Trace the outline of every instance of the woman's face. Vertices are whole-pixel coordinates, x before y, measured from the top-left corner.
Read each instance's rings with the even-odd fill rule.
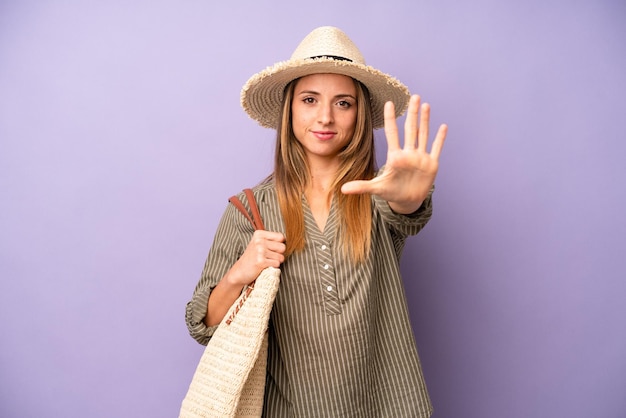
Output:
[[[357,116],[357,93],[353,79],[347,76],[335,74],[315,74],[303,77],[296,82],[291,108],[292,112],[292,126],[294,134],[305,150],[309,162],[334,160],[352,139],[355,128]]]

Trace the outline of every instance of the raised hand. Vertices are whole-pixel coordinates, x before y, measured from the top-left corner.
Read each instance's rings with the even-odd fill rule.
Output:
[[[447,125],[441,125],[432,144],[430,153],[427,149],[429,126],[430,106],[426,103],[420,106],[420,96],[414,95],[410,99],[404,130],[404,147],[401,148],[393,102],[387,102],[384,109],[385,133],[388,145],[387,159],[382,174],[371,180],[362,180],[348,182],[342,186],[342,193],[349,194],[371,193],[379,196],[389,202],[390,207],[397,213],[408,214],[418,209],[428,194],[433,184],[438,170],[439,158],[447,133]]]

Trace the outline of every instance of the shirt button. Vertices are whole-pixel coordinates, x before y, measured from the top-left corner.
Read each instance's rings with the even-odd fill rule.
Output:
[[[327,248],[327,246],[326,245],[322,245],[321,248],[321,250],[325,251]]]
[[[328,270],[330,266],[327,264],[325,264],[324,267],[325,270]]]
[[[333,289],[333,287],[329,285],[328,287],[327,285],[327,291],[331,292]]]

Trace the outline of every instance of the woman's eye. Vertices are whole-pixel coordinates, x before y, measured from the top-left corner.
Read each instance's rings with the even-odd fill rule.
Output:
[[[352,106],[352,104],[350,102],[343,100],[337,103],[341,107],[343,107],[348,108]]]
[[[314,103],[314,98],[310,97],[307,97],[303,99],[304,104],[305,103],[309,103],[308,104]]]

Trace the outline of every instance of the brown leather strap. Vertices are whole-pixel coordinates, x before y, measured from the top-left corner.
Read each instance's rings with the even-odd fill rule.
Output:
[[[252,217],[250,214],[237,196],[232,196],[229,200],[252,224],[255,230],[265,230],[264,225],[255,199],[253,193],[251,189],[245,189],[244,192],[247,198],[252,213]]]
[[[245,189],[244,192],[245,193],[251,208],[252,214],[254,221],[255,228],[258,230],[265,230],[264,225],[260,213],[259,209],[252,191],[251,189]]]

